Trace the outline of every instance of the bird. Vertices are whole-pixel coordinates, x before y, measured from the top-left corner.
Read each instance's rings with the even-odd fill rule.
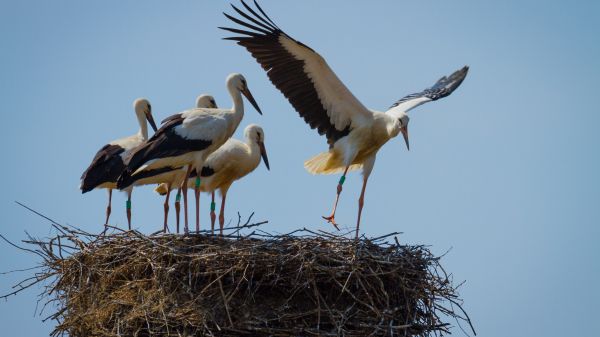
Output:
[[[133,106],[140,128],[138,132],[134,135],[112,141],[104,146],[97,152],[90,165],[83,173],[81,177],[80,188],[83,194],[97,188],[103,188],[108,190],[108,205],[106,209],[106,214],[105,227],[107,227],[111,211],[112,190],[116,188],[117,180],[126,166],[126,159],[130,152],[148,139],[148,128],[146,122],[147,121],[156,133],[157,128],[153,118],[151,104],[146,98],[139,98],[134,101]],[[126,205],[126,210],[129,229],[131,229],[131,197],[132,189],[127,189],[128,198]]]
[[[219,216],[220,234],[223,235],[225,205],[227,193],[233,182],[244,177],[256,169],[260,163],[261,157],[268,170],[270,170],[269,161],[264,143],[265,135],[263,129],[259,125],[251,124],[244,129],[245,142],[231,138],[217,150],[209,155],[200,171],[201,182],[200,187],[200,191],[211,193],[212,198],[211,205],[211,231],[214,235],[214,227],[216,218],[215,209],[215,191],[219,190],[222,198]],[[159,194],[163,195],[168,193],[169,187],[165,184],[161,184],[155,189]],[[193,186],[195,183],[193,178],[197,175],[197,170],[195,170],[188,181],[188,186]]]
[[[188,177],[193,169],[201,169],[206,158],[228,140],[236,130],[244,115],[243,94],[258,112],[262,115],[261,111],[250,91],[243,75],[238,73],[233,73],[226,78],[226,86],[233,100],[233,107],[229,109],[217,109],[197,108],[184,111],[166,118],[158,131],[142,146],[135,150],[131,156],[125,170],[117,182],[117,187],[121,189],[126,187],[124,183],[128,180],[128,176],[135,175],[143,171],[167,167],[174,168],[181,166],[186,166],[186,173],[184,177]],[[183,191],[184,203],[185,233],[189,233],[187,205],[187,188],[186,179],[182,179],[181,184]],[[196,231],[199,231],[199,191],[200,179],[198,178],[195,185],[196,205]]]
[[[336,189],[336,197],[331,215],[322,217],[337,228],[335,214],[340,194],[348,172],[362,168],[363,183],[358,203],[358,213],[356,225],[356,239],[358,239],[361,218],[367,181],[374,167],[377,151],[388,141],[401,133],[409,150],[408,128],[409,118],[407,112],[418,105],[450,95],[463,81],[469,71],[466,66],[447,77],[443,77],[430,88],[418,93],[406,96],[398,101],[386,112],[377,111],[366,108],[353,94],[335,74],[321,55],[308,46],[294,39],[280,29],[258,4],[254,0],[255,10],[242,0],[244,11],[232,4],[231,6],[242,19],[223,13],[228,19],[242,27],[235,28],[218,27],[235,35],[223,39],[235,41],[239,45],[247,49],[267,73],[270,80],[282,93],[308,125],[326,137],[330,149],[306,161],[304,166],[311,174],[325,174],[342,173]]]
[[[185,171],[184,167],[181,166],[176,168],[166,167],[150,170],[145,170],[140,172],[134,176],[127,176],[128,179],[122,182],[126,187],[153,184],[164,184],[168,187],[164,204],[164,223],[163,230],[166,234],[168,227],[169,198],[171,189],[184,179]],[[217,107],[214,97],[207,94],[202,94],[196,98],[196,108],[203,108],[216,109]],[[180,189],[177,194],[175,203],[177,224],[177,232],[179,229],[179,211]]]

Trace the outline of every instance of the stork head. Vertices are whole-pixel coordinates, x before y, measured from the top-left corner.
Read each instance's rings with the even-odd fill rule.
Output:
[[[213,96],[207,94],[203,94],[199,96],[198,96],[196,100],[196,107],[199,108],[205,108],[216,109],[217,105]]]
[[[242,93],[259,113],[262,115],[262,112],[252,95],[248,87],[247,82],[243,75],[238,73],[234,73],[229,75],[226,82],[228,87],[236,90]]]
[[[267,154],[264,143],[264,137],[265,137],[263,129],[259,125],[255,124],[249,124],[245,129],[244,133],[247,140],[251,143],[257,144],[259,148],[262,159],[268,170],[270,170],[270,167]]]
[[[402,112],[398,117],[400,131],[402,134],[406,144],[407,150],[410,150],[408,132],[408,124],[410,119],[408,115],[404,112]]]
[[[157,127],[153,118],[151,108],[151,104],[147,99],[143,98],[139,98],[134,101],[134,109],[139,120],[141,121],[145,118],[149,123],[155,132],[157,131]]]

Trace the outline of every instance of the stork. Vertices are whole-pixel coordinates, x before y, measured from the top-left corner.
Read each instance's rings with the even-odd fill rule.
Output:
[[[283,94],[308,125],[326,137],[329,145],[329,151],[320,154],[305,162],[305,167],[310,173],[317,174],[343,173],[338,183],[336,197],[331,215],[322,217],[336,227],[335,214],[337,204],[347,172],[362,168],[363,182],[361,193],[358,202],[358,213],[356,225],[356,239],[358,237],[367,181],[374,165],[377,152],[387,141],[402,133],[408,150],[408,111],[417,106],[449,95],[459,86],[466,76],[468,69],[467,65],[448,77],[443,77],[430,88],[416,94],[409,95],[399,100],[386,113],[368,109],[353,95],[330,68],[323,57],[308,46],[292,38],[280,29],[254,0],[255,10],[242,1],[245,12],[232,4],[233,9],[244,19],[240,19],[224,13],[227,18],[246,29],[218,27],[237,35],[225,39],[234,41],[247,49],[267,73],[270,80]]]
[[[117,179],[123,171],[126,165],[125,159],[131,152],[135,148],[140,145],[148,139],[148,128],[146,122],[147,121],[156,133],[157,128],[151,112],[151,106],[148,100],[143,98],[139,98],[134,101],[134,109],[140,128],[137,134],[127,137],[115,140],[102,147],[96,154],[90,165],[81,176],[81,181],[80,188],[83,194],[97,188],[104,188],[108,190],[108,205],[106,209],[106,216],[105,227],[108,223],[111,212],[112,189],[116,188]],[[131,229],[131,197],[132,189],[127,189],[128,199],[126,203],[126,210],[129,229]]]
[[[121,183],[126,188],[132,186],[136,186],[152,184],[164,184],[167,189],[164,205],[164,232],[168,232],[168,220],[169,204],[168,206],[170,193],[174,185],[179,184],[184,179],[185,171],[184,167],[178,167],[174,169],[170,167],[163,167],[158,169],[148,170],[144,170],[133,176],[127,176]],[[215,100],[211,95],[203,94],[196,98],[196,108],[205,108],[216,109],[217,107]],[[179,231],[179,211],[180,189],[176,196],[175,209],[176,207],[177,231]]]
[[[211,193],[212,197],[211,206],[211,230],[214,235],[214,226],[216,218],[215,209],[215,191],[219,190],[222,199],[219,214],[220,234],[223,235],[223,230],[225,218],[225,205],[227,193],[233,182],[242,178],[256,169],[260,162],[261,157],[268,170],[270,170],[268,158],[264,143],[265,136],[263,129],[259,125],[251,124],[245,128],[244,133],[246,142],[231,138],[217,150],[209,155],[200,171],[201,182],[200,187],[200,191]],[[168,193],[168,186],[161,184],[156,190],[160,195]],[[195,183],[193,178],[188,180],[188,186]],[[197,170],[191,174],[195,177]]]
[[[243,75],[235,73],[227,76],[226,85],[233,101],[233,107],[229,109],[218,109],[196,108],[173,115],[165,119],[160,129],[142,146],[134,152],[117,184],[117,188],[124,188],[129,176],[138,174],[143,171],[168,167],[173,168],[186,165],[186,173],[183,177],[188,177],[193,169],[201,169],[206,158],[228,140],[235,131],[244,116],[242,93],[260,114],[262,113],[248,88],[247,82]],[[181,185],[183,190],[185,219],[185,232],[189,232],[187,205],[187,180],[182,178]],[[199,202],[196,198],[196,230],[199,231]],[[195,185],[196,197],[199,193],[200,179],[198,178]]]

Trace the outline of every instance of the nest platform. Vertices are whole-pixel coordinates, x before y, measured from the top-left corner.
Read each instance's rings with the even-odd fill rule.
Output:
[[[31,239],[23,241],[35,247],[27,250],[42,257],[41,271],[17,289],[43,281],[45,299],[55,310],[48,318],[57,321],[53,336],[279,336],[429,336],[449,333],[450,322],[456,319],[470,323],[451,279],[426,246],[401,245],[394,233],[383,237],[354,239],[329,233],[301,230],[286,234],[268,234],[251,225],[232,228],[224,238],[205,233],[185,235],[167,234],[145,235],[136,231],[117,231],[107,235],[94,235],[72,227],[55,225],[57,236],[46,240]]]

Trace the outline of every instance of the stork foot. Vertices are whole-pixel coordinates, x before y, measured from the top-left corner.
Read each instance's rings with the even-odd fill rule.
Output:
[[[333,214],[329,216],[328,217],[324,216],[321,217],[326,220],[327,220],[327,222],[331,224],[339,231],[339,228],[336,222],[335,221],[335,217]]]

